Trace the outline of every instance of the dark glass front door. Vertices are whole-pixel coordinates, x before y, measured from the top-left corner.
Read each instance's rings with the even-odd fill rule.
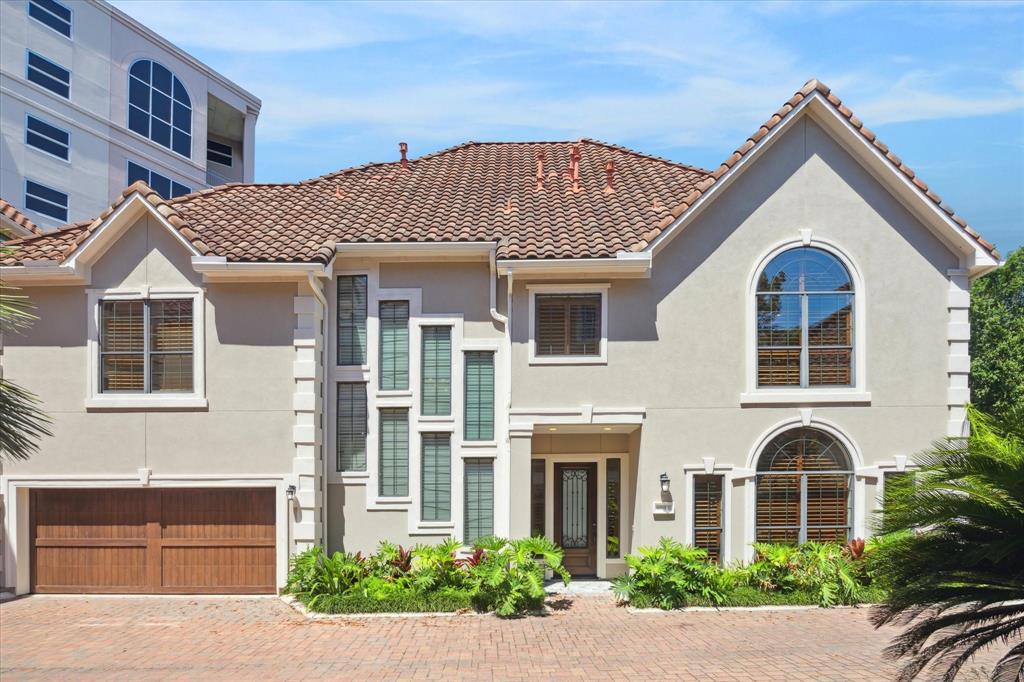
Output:
[[[555,479],[554,520],[555,542],[563,548],[565,566],[572,575],[595,575],[597,564],[597,472],[596,463],[578,464],[555,464]]]

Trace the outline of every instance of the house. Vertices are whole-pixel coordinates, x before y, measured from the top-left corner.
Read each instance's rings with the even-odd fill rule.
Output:
[[[750,558],[752,541],[840,540],[867,535],[887,478],[904,472],[910,457],[938,437],[962,433],[968,396],[969,281],[998,266],[1000,256],[818,81],[810,81],[715,170],[702,170],[601,142],[467,143],[422,157],[365,165],[294,184],[229,184],[165,201],[144,183],[133,184],[98,218],[13,242],[2,273],[35,301],[40,319],[26,334],[6,339],[4,375],[38,393],[54,420],[53,434],[30,461],[4,465],[6,583],[18,591],[270,592],[283,584],[289,553],[319,542],[330,550],[369,551],[382,539],[403,543],[544,533],[560,544],[575,575],[621,575],[627,553],[664,535],[702,546],[725,563]]]
[[[258,98],[103,0],[26,0],[0,3],[3,48],[0,67],[0,194],[44,230],[97,216],[131,183],[141,179],[167,199],[225,182],[253,181],[255,128],[261,104]]]

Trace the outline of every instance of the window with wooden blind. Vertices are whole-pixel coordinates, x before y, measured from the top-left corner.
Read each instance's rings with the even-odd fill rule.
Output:
[[[717,563],[721,561],[723,530],[723,485],[724,477],[720,475],[694,475],[693,521],[693,545],[707,551],[711,560]]]
[[[102,300],[100,304],[99,344],[100,360],[100,393],[192,393],[194,389],[194,364],[193,299],[158,299],[150,300],[134,299],[130,300]]]
[[[482,458],[466,458],[464,464],[464,542],[469,545],[481,538],[494,535],[494,468],[492,459]]]
[[[379,308],[380,340],[379,338],[379,386],[381,390],[407,390],[409,386],[409,301],[380,301]]]
[[[545,461],[541,459],[532,459],[531,464],[531,497],[530,501],[531,509],[531,537],[543,536],[546,534],[546,499],[545,480],[546,476]]]
[[[801,247],[788,250],[773,258],[759,275],[756,297],[757,352],[757,382],[759,387],[801,387],[852,386],[854,366],[854,299],[853,282],[845,266],[831,253],[812,247]]]
[[[361,366],[366,364],[367,282],[367,275],[344,275],[337,278],[337,322],[338,328],[337,351],[337,364],[343,366]]]
[[[337,471],[342,472],[365,472],[367,465],[366,455],[368,427],[367,390],[364,382],[343,382],[337,384],[337,431],[336,435],[337,447]]]
[[[566,356],[600,356],[602,336],[602,293],[582,293],[578,294],[536,294],[534,306],[534,333],[535,355],[539,357]]]
[[[812,540],[822,542],[846,542],[850,539],[852,511],[852,472],[849,458],[842,444],[830,435],[815,428],[796,428],[774,437],[763,450],[758,460],[756,484],[756,537],[758,542],[796,544]]]
[[[466,441],[490,441],[494,439],[494,353],[489,351],[469,351],[464,354],[465,391],[464,400],[465,405],[464,426],[464,436]]]
[[[435,522],[451,521],[451,433],[424,433],[421,438],[422,442],[421,479],[421,520]]]
[[[421,365],[421,414],[425,416],[446,416],[451,414],[451,370],[452,358],[451,337],[452,329],[448,326],[423,326],[421,330],[422,360]]]
[[[383,497],[407,497],[409,493],[409,429],[408,410],[404,408],[384,408],[379,411],[378,494]]]
[[[609,458],[606,462],[606,533],[607,537],[606,546],[606,558],[619,558],[621,553],[621,458]]]

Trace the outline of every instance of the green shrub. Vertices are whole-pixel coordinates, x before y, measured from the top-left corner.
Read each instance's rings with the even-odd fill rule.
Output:
[[[342,595],[365,577],[366,566],[360,557],[336,552],[329,556],[321,546],[317,545],[294,556],[291,561],[291,568],[286,582],[285,591],[298,597],[312,609],[317,609],[321,600],[327,597]]]
[[[336,614],[421,612],[452,612],[461,611],[472,607],[470,594],[466,591],[450,590],[443,590],[429,594],[421,594],[410,592],[403,592],[387,597],[372,597],[359,594],[333,595],[322,598],[314,610],[321,613]]]
[[[864,602],[865,585],[868,581],[865,560],[854,558],[852,550],[835,543],[808,542],[797,546],[762,543],[755,543],[756,559],[749,565],[738,569],[737,574],[746,584],[767,592],[791,592],[797,590],[814,595],[818,604],[824,608],[841,604],[850,605]]]
[[[662,537],[657,546],[641,547],[637,555],[627,555],[625,559],[631,572],[613,580],[613,591],[618,598],[640,608],[656,607],[664,609],[671,609],[686,605],[696,599],[714,605],[720,604],[733,586],[734,579],[732,574],[709,562],[706,550],[683,545],[671,539]]]
[[[436,545],[419,544],[412,551],[412,557],[409,575],[411,576],[413,588],[422,593],[443,589],[462,588],[466,583],[467,570],[455,555],[461,544],[457,539],[448,538]]]
[[[562,565],[563,553],[551,540],[539,536],[515,540],[492,538],[478,540],[474,548],[484,551],[476,554],[478,562],[468,568],[467,584],[471,592],[474,605],[481,610],[494,611],[497,615],[507,617],[538,609],[542,606],[545,597],[544,584],[545,569],[549,569],[568,584],[571,577]]]

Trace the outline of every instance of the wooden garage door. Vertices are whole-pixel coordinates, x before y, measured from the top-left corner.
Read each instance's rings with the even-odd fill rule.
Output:
[[[271,593],[275,591],[275,510],[273,489],[230,489],[150,489],[116,490],[40,489],[31,491],[32,588],[34,592],[237,593]]]

